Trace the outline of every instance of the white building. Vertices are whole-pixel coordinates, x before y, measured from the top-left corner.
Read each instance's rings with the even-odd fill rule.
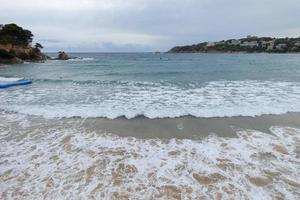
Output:
[[[3,25],[1,23],[0,25],[0,30],[4,29],[3,28]]]
[[[293,45],[299,47],[300,47],[300,42],[297,42]]]
[[[208,47],[212,47],[216,45],[216,42],[209,42],[205,45]]]
[[[252,41],[250,42],[246,41],[242,43],[241,42],[240,46],[247,47],[252,47],[250,48],[258,47],[258,42],[256,41]]]
[[[274,49],[275,44],[275,40],[274,40],[270,41],[270,42],[267,47],[267,50],[270,51]]]
[[[239,45],[241,42],[239,40],[233,39],[229,41],[229,44],[232,45]]]
[[[261,44],[262,48],[267,48],[265,49],[270,50],[274,49],[275,41],[274,39],[270,41],[262,41]]]
[[[262,41],[261,44],[263,48],[265,48],[272,44],[272,41]]]

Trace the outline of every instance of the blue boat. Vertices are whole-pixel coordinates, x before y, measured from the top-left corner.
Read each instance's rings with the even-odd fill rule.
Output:
[[[22,81],[6,82],[0,82],[0,88],[6,88],[16,86],[27,85],[32,84],[32,81],[30,80],[22,80]]]

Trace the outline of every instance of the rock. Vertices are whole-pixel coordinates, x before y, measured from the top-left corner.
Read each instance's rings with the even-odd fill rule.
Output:
[[[57,59],[58,60],[69,60],[70,58],[68,54],[64,52],[59,52]]]
[[[16,57],[14,58],[12,60],[11,59],[9,64],[20,64],[24,62],[20,59]]]
[[[9,50],[4,49],[0,49],[0,63],[5,64],[16,64],[23,63],[23,61],[34,62],[38,62],[45,61],[47,58],[47,56],[38,50],[35,49],[31,47],[23,47],[15,46],[15,47]]]
[[[5,64],[13,64],[22,63],[22,60],[21,60],[17,57],[11,52],[9,52],[3,49],[0,49],[0,63]]]
[[[72,57],[68,55],[68,54],[63,51],[59,51],[61,52],[58,52],[58,57],[53,59],[49,58],[52,60],[64,60],[75,59],[78,57]]]
[[[34,54],[33,55],[29,60],[26,61],[33,62],[42,62],[48,59],[47,55],[44,54],[40,52],[38,52]]]
[[[19,64],[24,62],[20,59],[16,57],[12,57],[14,58],[0,58],[0,64]]]

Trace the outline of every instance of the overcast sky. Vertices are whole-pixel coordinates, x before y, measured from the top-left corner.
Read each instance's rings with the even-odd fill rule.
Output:
[[[101,52],[124,51],[164,51],[176,45],[191,44],[201,42],[243,37],[247,35],[270,36],[277,36],[284,37],[289,36],[300,37],[300,0],[0,0],[0,23],[15,23],[32,31],[35,36],[35,41],[44,45],[46,51],[56,51],[60,50],[71,51],[97,51]]]

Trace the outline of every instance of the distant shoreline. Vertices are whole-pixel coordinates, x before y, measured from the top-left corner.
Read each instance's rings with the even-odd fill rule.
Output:
[[[231,52],[223,51],[219,51],[211,52],[213,51],[203,52],[187,52],[189,51],[185,52],[168,52],[170,51],[164,53],[171,54],[300,54],[300,52],[251,52],[239,51]]]
[[[140,116],[130,119],[124,117],[120,117],[113,119],[102,117],[90,117],[86,118],[78,117],[49,118],[45,118],[41,116],[15,113],[13,112],[9,112],[6,114],[14,114],[24,116],[32,123],[39,122],[47,125],[48,128],[57,126],[57,124],[64,124],[71,127],[79,125],[86,130],[92,132],[96,132],[100,134],[105,133],[111,133],[123,137],[134,137],[144,139],[149,138],[172,139],[170,138],[185,139],[199,139],[204,138],[213,133],[214,133],[222,137],[235,137],[237,129],[250,129],[268,133],[270,128],[271,127],[276,126],[300,128],[300,112],[290,112],[283,114],[265,114],[258,116],[251,117],[249,116],[215,117],[196,117],[189,115],[171,118],[170,117],[162,118],[157,118],[151,119],[144,116]],[[1,111],[4,116],[5,112]]]
[[[225,40],[213,42],[203,42],[198,44],[179,46],[174,47],[167,52],[171,53],[229,53],[286,53],[300,53],[300,38],[281,38],[263,37],[249,36],[246,38]]]

